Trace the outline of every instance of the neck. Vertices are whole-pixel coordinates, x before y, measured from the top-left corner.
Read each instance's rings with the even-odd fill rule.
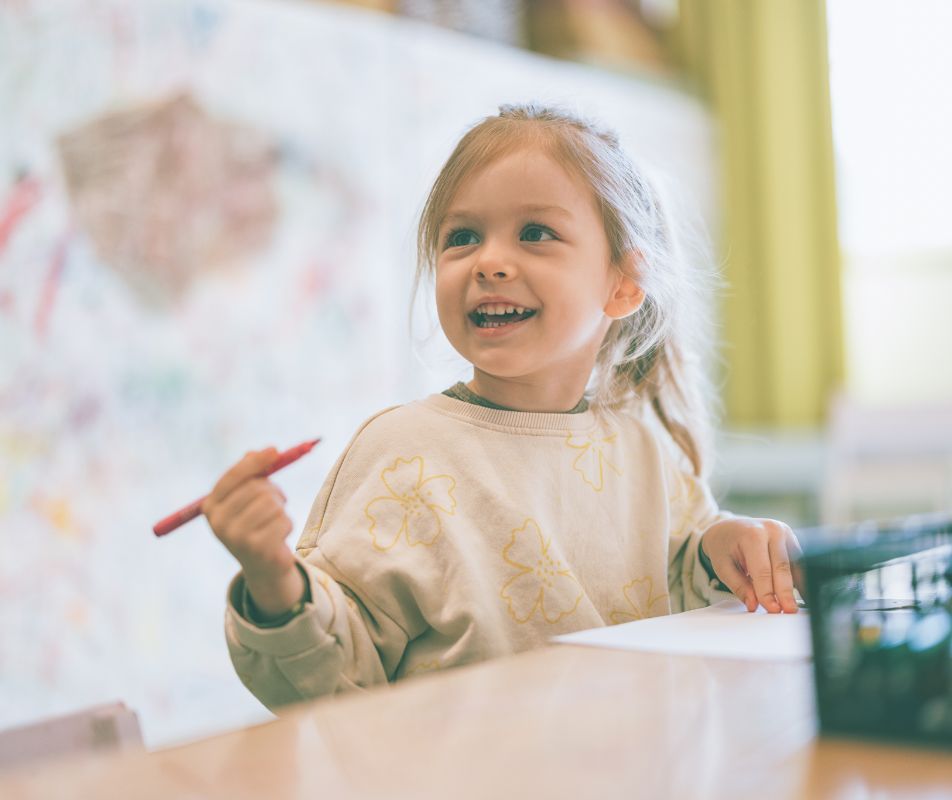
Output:
[[[564,413],[574,409],[583,396],[585,387],[584,381],[551,380],[527,378],[501,378],[485,373],[474,367],[473,379],[467,384],[470,390],[497,405],[520,411],[547,413]]]

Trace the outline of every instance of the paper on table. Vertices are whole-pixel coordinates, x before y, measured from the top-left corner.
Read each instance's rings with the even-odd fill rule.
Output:
[[[729,599],[709,607],[687,612],[582,631],[556,637],[552,641],[571,644],[599,646],[608,648],[727,658],[777,660],[799,660],[813,657],[808,614],[802,608],[797,614],[769,614],[761,607],[750,614],[739,600]]]

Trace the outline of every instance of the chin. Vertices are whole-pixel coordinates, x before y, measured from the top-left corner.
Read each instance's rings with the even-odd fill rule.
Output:
[[[475,363],[472,362],[475,369],[489,377],[501,380],[511,380],[523,378],[532,372],[532,369],[524,368],[520,368],[514,365]]]

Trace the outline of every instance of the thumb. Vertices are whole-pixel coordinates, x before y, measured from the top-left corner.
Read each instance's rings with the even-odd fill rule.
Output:
[[[274,461],[277,455],[277,450],[272,447],[259,451],[250,451],[237,463],[230,468],[218,481],[208,496],[208,500],[213,503],[221,502],[226,497],[236,488],[249,479],[262,475]]]
[[[279,454],[279,450],[272,446],[261,450],[257,451],[252,454],[256,467],[262,471],[271,465],[275,460]]]

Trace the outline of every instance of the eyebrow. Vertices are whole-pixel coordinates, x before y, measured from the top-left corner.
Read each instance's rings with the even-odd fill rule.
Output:
[[[571,212],[559,206],[530,204],[518,207],[516,211],[520,213],[540,213],[542,212],[553,213],[570,218],[573,216]],[[454,212],[448,213],[440,220],[439,227],[456,220],[470,220],[478,217],[478,214],[465,210],[460,210]]]

